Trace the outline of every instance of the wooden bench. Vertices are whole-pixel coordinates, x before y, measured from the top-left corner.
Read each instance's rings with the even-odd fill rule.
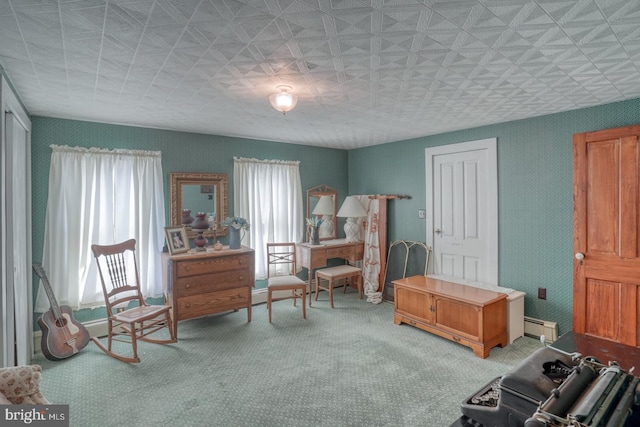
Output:
[[[333,294],[334,282],[341,279],[353,278],[357,283],[358,291],[360,299],[363,299],[362,269],[349,265],[339,265],[341,266],[330,267],[316,270],[315,276],[316,276],[315,280],[316,284],[315,291],[316,294],[315,299],[317,302],[318,294],[320,289],[328,291],[331,307],[334,308],[333,299]],[[320,286],[320,278],[328,281],[327,286]],[[344,293],[346,291],[347,283],[345,283]]]

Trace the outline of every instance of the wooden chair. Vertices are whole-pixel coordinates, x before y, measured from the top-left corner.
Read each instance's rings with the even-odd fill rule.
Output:
[[[331,308],[334,308],[333,297],[334,282],[341,279],[345,279],[344,289],[343,293],[345,293],[348,284],[345,280],[350,278],[356,280],[360,299],[363,298],[362,269],[347,264],[315,270],[316,271],[315,278],[315,300],[317,301],[319,290],[324,290],[329,292],[329,296]],[[328,282],[326,286],[322,286],[320,283],[321,278]]]
[[[292,299],[295,307],[297,298],[302,298],[302,304],[303,318],[306,319],[306,295],[307,287],[306,282],[296,276],[296,247],[295,243],[267,243],[267,261],[268,287],[267,304],[269,315],[269,322],[272,323],[272,302],[285,299]],[[291,292],[284,297],[280,291],[287,291]],[[280,293],[276,296],[272,295],[275,291]]]
[[[91,248],[98,265],[106,307],[108,324],[108,343],[106,348],[96,337],[91,337],[95,344],[107,354],[119,360],[130,363],[140,362],[137,352],[137,340],[161,344],[178,342],[170,317],[170,307],[166,305],[148,305],[144,300],[141,290],[135,251],[136,239],[131,239],[121,243],[112,245],[92,245]],[[125,356],[112,351],[112,341],[117,341],[131,343],[133,356]],[[170,338],[156,339],[147,336],[165,328],[168,329]]]

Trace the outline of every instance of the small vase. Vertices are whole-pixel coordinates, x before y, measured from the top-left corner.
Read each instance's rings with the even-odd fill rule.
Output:
[[[240,229],[236,229],[232,227],[229,227],[229,248],[232,249],[240,249],[241,245]]]
[[[209,228],[209,224],[205,218],[206,213],[200,212],[196,215],[196,220],[192,222],[191,227],[192,229],[201,230],[205,230]]]
[[[189,209],[184,209],[182,212],[182,224],[185,225],[190,225],[194,220],[194,219],[191,215],[191,210]]]
[[[319,228],[317,227],[312,227],[312,235],[311,233],[312,239],[312,245],[318,245],[320,244],[319,237]]]
[[[208,242],[206,238],[204,236],[202,231],[200,231],[197,236],[194,240],[194,243],[196,247],[196,251],[205,251],[205,247]]]

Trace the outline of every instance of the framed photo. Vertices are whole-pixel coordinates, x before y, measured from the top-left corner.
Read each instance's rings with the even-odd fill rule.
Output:
[[[185,228],[182,226],[173,226],[169,227],[165,227],[165,231],[167,243],[170,255],[173,255],[188,252],[190,248],[189,241],[186,232]]]

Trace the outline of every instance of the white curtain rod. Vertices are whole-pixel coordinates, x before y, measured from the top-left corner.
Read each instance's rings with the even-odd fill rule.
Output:
[[[272,160],[266,159],[262,160],[260,159],[250,158],[234,157],[234,161],[236,162],[253,163],[261,163],[278,164],[282,164],[299,165],[300,161],[296,161],[276,160],[277,159]]]
[[[369,195],[368,197],[371,199],[410,199],[410,196],[406,195]]]
[[[102,148],[92,147],[88,148],[84,147],[72,147],[65,145],[61,146],[57,145],[49,145],[53,152],[59,152],[101,154],[123,155],[138,156],[161,157],[162,151],[133,150],[123,149],[115,149],[111,150]]]

